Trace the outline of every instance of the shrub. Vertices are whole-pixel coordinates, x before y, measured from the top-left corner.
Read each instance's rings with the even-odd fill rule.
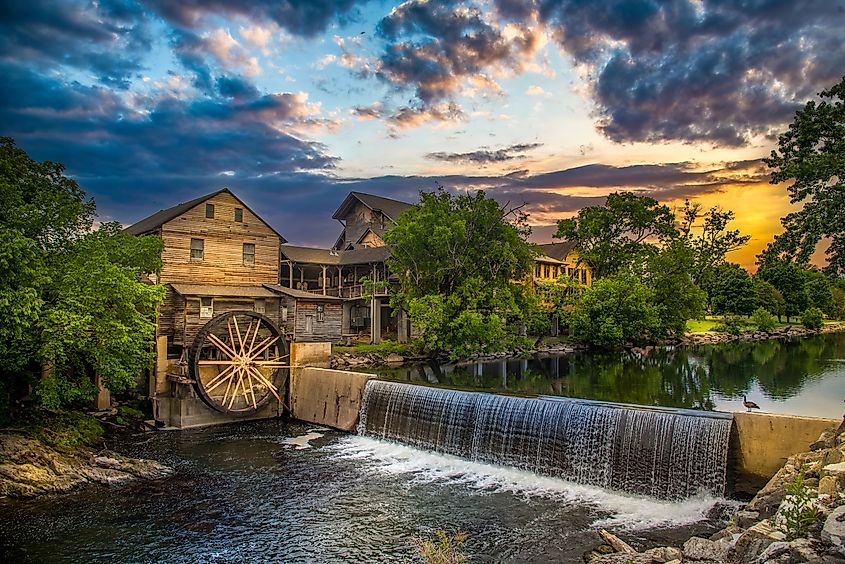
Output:
[[[786,535],[788,542],[806,536],[808,527],[820,518],[820,512],[814,501],[818,496],[804,481],[806,469],[806,465],[804,465],[790,484],[785,485],[786,495],[777,513],[773,518],[774,524]]]
[[[436,539],[428,538],[414,537],[412,541],[425,561],[430,564],[461,564],[466,562],[466,558],[462,552],[463,546],[468,535],[463,532],[456,532],[450,536],[445,530],[436,530]]]
[[[804,326],[809,329],[820,329],[823,324],[823,313],[818,307],[810,307],[802,314],[801,321]]]
[[[769,332],[775,328],[777,319],[768,311],[765,308],[759,307],[752,313],[750,320],[752,324],[756,325],[760,331]]]
[[[720,323],[713,327],[713,331],[727,333],[733,335],[738,335],[744,330],[744,325],[740,318],[733,316],[723,318],[725,319]]]

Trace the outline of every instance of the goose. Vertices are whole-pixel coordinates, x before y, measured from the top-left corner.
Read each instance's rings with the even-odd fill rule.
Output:
[[[752,409],[760,409],[760,408],[755,402],[747,400],[746,396],[744,394],[743,399],[743,404],[747,409],[749,413]]]

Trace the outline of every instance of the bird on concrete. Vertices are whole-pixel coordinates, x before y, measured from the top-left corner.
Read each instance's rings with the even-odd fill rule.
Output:
[[[760,409],[760,408],[755,402],[747,400],[746,396],[744,394],[743,399],[743,404],[747,409],[748,413],[749,412],[753,409]]]

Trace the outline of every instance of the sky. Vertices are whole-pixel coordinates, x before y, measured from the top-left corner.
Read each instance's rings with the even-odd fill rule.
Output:
[[[130,224],[161,209],[228,186],[293,244],[329,246],[341,228],[330,216],[349,191],[357,190],[410,201],[439,184],[454,192],[484,190],[503,204],[527,205],[536,242],[551,242],[557,221],[588,205],[600,205],[609,192],[631,190],[679,208],[686,199],[735,211],[733,227],[753,236],[748,246],[730,257],[746,267],[780,229],[779,218],[791,210],[785,187],[772,185],[764,162],[798,109],[845,75],[845,0],[623,0],[602,2],[586,0],[355,1],[351,0],[106,0],[96,1],[4,0],[0,5],[0,135],[12,137],[33,159],[59,161],[96,201],[100,220]]]

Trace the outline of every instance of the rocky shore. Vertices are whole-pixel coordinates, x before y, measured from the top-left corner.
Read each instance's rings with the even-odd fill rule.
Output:
[[[605,543],[584,557],[589,564],[647,563],[748,564],[809,562],[824,564],[845,562],[845,419],[838,429],[825,431],[809,451],[791,456],[783,467],[751,501],[734,514],[728,526],[708,538],[692,537],[680,547],[660,547],[639,551],[618,537],[606,531],[600,532]]]
[[[129,458],[108,450],[96,451],[86,448],[78,448],[67,452],[53,448],[23,433],[3,431],[0,435],[0,496],[24,498],[69,492],[88,484],[98,484],[108,486],[122,486],[136,480],[147,480],[163,478],[174,473],[170,468],[151,460]]]
[[[769,332],[754,330],[735,334],[716,332],[688,333],[682,338],[668,340],[655,346],[688,346],[718,344],[739,341],[748,342],[772,339],[783,339],[837,332],[845,332],[845,321],[825,325],[819,330],[808,329],[800,326],[790,326],[776,329]],[[385,354],[371,353],[340,353],[332,355],[330,367],[337,369],[351,369],[382,366],[398,368],[405,365],[436,361],[445,362],[449,361],[448,356],[430,356],[422,355],[404,356],[394,353]],[[482,353],[456,361],[457,364],[472,362],[480,362],[537,355],[559,355],[591,349],[587,345],[575,342],[564,342],[530,348],[518,348],[513,350],[494,353]],[[625,350],[638,351],[646,350],[642,347],[627,346]]]

